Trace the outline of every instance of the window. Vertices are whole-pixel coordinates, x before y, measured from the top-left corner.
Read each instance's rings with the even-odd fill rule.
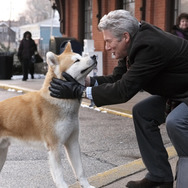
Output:
[[[184,13],[183,12],[187,13],[188,7],[188,1],[186,0],[181,0],[180,7],[180,13]]]
[[[134,17],[135,9],[135,0],[123,0],[123,9],[124,9],[130,12],[132,16],[133,15]]]
[[[85,0],[85,21],[84,25],[85,23],[84,27],[85,29],[84,34],[84,38],[87,39],[92,39],[92,0]]]
[[[174,25],[176,23],[176,19],[180,14],[184,12],[187,13],[188,7],[188,1],[186,0],[175,0],[174,15]]]
[[[4,29],[4,33],[8,33],[8,28],[6,27],[2,28]]]

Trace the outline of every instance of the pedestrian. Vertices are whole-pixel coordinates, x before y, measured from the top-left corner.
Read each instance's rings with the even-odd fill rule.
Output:
[[[177,24],[173,26],[172,30],[172,34],[176,35],[187,40],[188,40],[188,14],[186,13],[181,13],[177,18],[176,23]]]
[[[35,58],[34,57],[35,53],[37,53],[37,47],[33,39],[32,40],[32,36],[31,32],[27,31],[23,34],[23,38],[20,43],[18,51],[18,57],[22,65],[23,79],[21,80],[26,81],[28,78],[28,71],[31,75],[31,78],[34,79],[34,62]]]
[[[86,83],[86,87],[75,81],[69,74],[62,73],[66,81],[54,78],[50,85],[51,97],[63,98],[67,99],[74,98],[86,97],[93,100],[96,106],[110,105],[127,102],[142,89],[150,93],[151,96],[136,104],[133,108],[133,117],[136,135],[139,147],[143,161],[148,171],[145,177],[141,180],[128,182],[126,186],[130,188],[173,188],[174,179],[170,164],[168,160],[168,155],[163,143],[160,132],[159,126],[165,122],[168,134],[176,150],[179,157],[179,162],[177,176],[177,188],[187,188],[188,182],[187,173],[188,175],[188,94],[188,41],[175,36],[156,27],[144,21],[139,22],[127,10],[115,10],[103,16],[99,23],[98,27],[103,35],[105,43],[105,49],[113,54],[117,60],[119,60],[117,67],[115,67],[112,75],[93,77],[87,78]],[[179,185],[178,182],[184,182],[184,185]]]

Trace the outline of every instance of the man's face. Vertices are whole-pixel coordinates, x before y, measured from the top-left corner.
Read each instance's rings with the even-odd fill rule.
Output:
[[[112,33],[108,30],[104,30],[102,31],[105,43],[105,48],[107,51],[111,51],[112,55],[117,59],[121,59],[127,56],[127,50],[129,46],[130,42],[130,37],[129,33],[125,32],[122,36],[122,38],[120,41],[119,39],[114,37]]]

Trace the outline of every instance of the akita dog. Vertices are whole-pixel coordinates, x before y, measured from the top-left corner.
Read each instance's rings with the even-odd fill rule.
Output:
[[[63,177],[63,168],[62,168],[60,152],[63,144],[65,146],[66,152],[74,172],[82,188],[95,188],[90,185],[84,174],[81,160],[81,156],[79,142],[79,119],[78,114],[81,101],[77,99],[57,99],[50,96],[49,86],[53,77],[63,79],[62,72],[66,72],[69,74],[80,83],[84,85],[86,76],[96,65],[96,56],[88,57],[90,56],[83,57],[78,54],[72,52],[70,41],[64,52],[59,56],[49,51],[46,56],[47,57],[48,69],[42,88],[38,91],[29,93],[11,98],[0,102],[0,172],[6,160],[9,145],[17,139],[30,144],[33,142],[35,146],[41,143],[46,147],[49,155],[49,163],[52,176],[55,183],[58,188],[69,188]]]

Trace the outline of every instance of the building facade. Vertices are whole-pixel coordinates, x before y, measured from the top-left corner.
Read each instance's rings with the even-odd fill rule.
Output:
[[[117,9],[125,9],[131,12],[139,21],[144,20],[159,27],[160,28],[170,33],[172,27],[175,23],[177,16],[182,12],[186,12],[188,9],[188,0],[70,0],[50,0],[55,3],[54,7],[58,10],[60,18],[60,30],[63,37],[72,37],[76,39],[83,45],[85,44],[83,42],[85,39],[94,40],[94,47],[96,51],[101,51],[103,54],[103,75],[111,74],[114,68],[117,64],[117,60],[113,59],[110,52],[105,51],[105,42],[104,44],[102,33],[98,30],[97,26],[101,17],[111,11]]]
[[[7,48],[7,50],[12,49],[16,48],[15,47],[15,45],[16,33],[7,23],[4,22],[0,23],[0,50],[3,46]]]

